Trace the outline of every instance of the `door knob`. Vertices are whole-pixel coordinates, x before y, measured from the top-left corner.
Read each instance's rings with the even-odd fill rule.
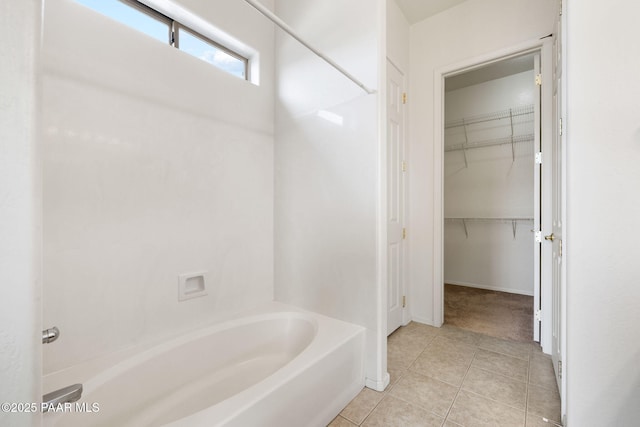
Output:
[[[545,240],[547,240],[553,242],[555,239],[554,233],[549,234],[551,235],[545,236]]]

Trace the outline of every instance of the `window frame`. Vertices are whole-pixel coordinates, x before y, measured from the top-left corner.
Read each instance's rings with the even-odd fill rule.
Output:
[[[230,56],[241,61],[244,65],[244,81],[250,81],[250,62],[248,58],[229,48],[217,42],[188,26],[183,24],[151,7],[144,4],[137,0],[118,0],[118,1],[139,11],[158,21],[168,25],[167,43],[171,46],[179,50],[179,37],[180,29],[182,29],[204,42],[224,52]],[[209,64],[233,76],[243,78],[235,74],[228,72],[219,67],[214,64]]]
[[[243,56],[223,45],[219,43],[183,24],[173,20],[173,25],[174,29],[172,39],[175,47],[180,50],[179,44],[180,32],[181,29],[189,33],[193,36],[208,44],[212,45],[215,48],[222,51],[232,57],[240,61],[244,64],[244,80],[250,81],[250,75],[249,59]],[[222,70],[222,69],[214,64],[209,64],[211,65]],[[234,75],[236,74],[228,73]]]
[[[172,40],[173,26],[174,20],[171,18],[148,6],[136,0],[118,0],[118,1],[139,11],[160,22],[167,24],[168,28],[167,41],[172,46]]]

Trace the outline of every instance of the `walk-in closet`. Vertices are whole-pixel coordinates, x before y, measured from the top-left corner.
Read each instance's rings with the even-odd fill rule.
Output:
[[[511,339],[529,340],[533,338],[533,308],[535,260],[533,234],[537,192],[534,173],[537,117],[536,58],[534,53],[498,62],[445,79],[444,210],[444,251],[445,323]]]

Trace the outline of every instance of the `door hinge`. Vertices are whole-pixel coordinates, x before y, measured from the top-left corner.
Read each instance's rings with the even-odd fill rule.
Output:
[[[542,86],[542,76],[541,74],[537,74],[535,77],[535,84],[538,86]]]
[[[406,161],[402,161],[401,166],[402,172],[406,172],[407,170],[407,165]]]
[[[558,360],[558,375],[561,379],[562,377],[562,360]]]
[[[535,313],[535,320],[540,322],[542,317],[542,313],[541,310],[536,310]]]
[[[405,104],[407,103],[407,93],[405,92],[403,92],[402,97],[402,103]]]
[[[403,296],[402,301],[402,307],[405,308],[406,306],[406,296]]]
[[[563,122],[562,118],[559,118],[559,135],[562,136],[563,134]]]
[[[407,228],[403,228],[402,231],[402,239],[406,239],[406,234],[407,236],[406,229]]]
[[[534,231],[534,238],[536,243],[542,243],[542,231]]]
[[[536,153],[535,154],[535,164],[542,164],[543,159],[542,156],[542,152],[538,152]]]

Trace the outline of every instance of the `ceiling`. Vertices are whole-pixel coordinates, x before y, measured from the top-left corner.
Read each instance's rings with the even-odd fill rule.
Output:
[[[412,25],[427,18],[459,4],[466,0],[396,0],[396,2],[404,14],[410,24]]]

